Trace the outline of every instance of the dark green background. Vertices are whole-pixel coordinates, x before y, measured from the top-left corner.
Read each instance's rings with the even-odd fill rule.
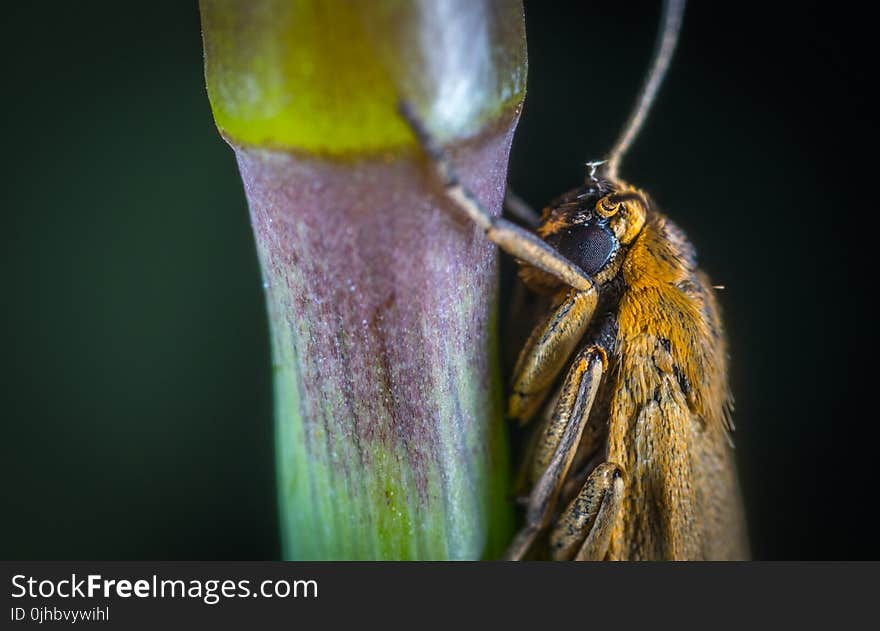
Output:
[[[231,151],[215,133],[203,82],[198,13],[195,2],[69,3],[4,9],[2,126],[3,160],[2,293],[3,297],[2,506],[0,558],[274,558],[280,555],[275,520],[269,350],[260,279],[241,186]],[[874,558],[878,550],[868,513],[874,497],[873,445],[878,435],[868,382],[877,372],[861,366],[876,353],[875,319],[866,310],[876,197],[869,171],[875,130],[865,85],[875,74],[868,21],[843,5],[768,9],[764,3],[694,3],[686,19],[680,51],[649,124],[624,167],[624,176],[646,188],[688,230],[712,279],[728,288],[721,294],[731,343],[737,450],[756,558]],[[529,94],[511,160],[511,181],[523,196],[538,206],[583,178],[583,162],[604,155],[627,113],[652,47],[659,3],[528,3]]]

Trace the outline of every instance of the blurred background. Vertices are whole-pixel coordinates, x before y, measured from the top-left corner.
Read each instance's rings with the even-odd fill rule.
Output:
[[[106,2],[9,5],[2,47],[4,173],[2,225],[3,336],[0,558],[253,559],[278,558],[268,331],[255,251],[234,155],[216,133],[204,87],[198,10],[195,0],[124,4]],[[879,556],[869,507],[876,493],[873,448],[879,436],[868,380],[875,375],[876,319],[868,309],[876,201],[872,187],[877,110],[865,86],[877,75],[868,19],[843,3],[791,9],[744,1],[733,3],[693,3],[686,15],[680,48],[655,109],[622,170],[625,177],[649,191],[696,243],[704,269],[725,289],[721,295],[730,340],[738,460],[756,559],[865,559]],[[510,180],[518,192],[537,207],[584,178],[583,162],[603,156],[627,115],[652,50],[660,2],[547,2],[526,1],[529,66],[528,96],[511,157]]]

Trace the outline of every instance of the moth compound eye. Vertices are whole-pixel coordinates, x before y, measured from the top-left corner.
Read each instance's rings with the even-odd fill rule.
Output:
[[[571,227],[560,234],[556,243],[552,243],[560,253],[580,267],[583,271],[592,276],[596,275],[607,265],[618,246],[617,238],[607,227],[593,224]]]

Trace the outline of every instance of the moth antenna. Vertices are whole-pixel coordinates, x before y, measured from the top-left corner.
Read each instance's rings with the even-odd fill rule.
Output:
[[[686,0],[664,0],[660,25],[652,59],[652,63],[645,77],[635,106],[607,158],[605,167],[607,178],[616,181],[620,162],[642,127],[658,92],[669,66],[675,50],[681,26]]]

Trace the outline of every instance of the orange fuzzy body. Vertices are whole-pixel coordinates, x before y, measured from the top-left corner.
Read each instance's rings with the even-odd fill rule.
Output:
[[[726,433],[729,428],[726,350],[715,298],[706,277],[696,269],[693,251],[681,232],[658,212],[650,212],[643,229],[626,254],[621,271],[626,284],[618,308],[617,344],[606,386],[611,389],[608,408],[606,460],[620,465],[628,472],[622,514],[612,536],[607,559],[744,559],[748,554],[733,454]]]

